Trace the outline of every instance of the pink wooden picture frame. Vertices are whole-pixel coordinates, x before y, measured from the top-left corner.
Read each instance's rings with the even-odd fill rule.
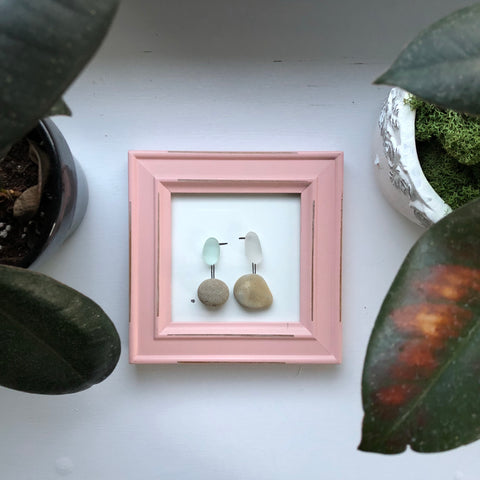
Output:
[[[130,151],[129,156],[130,265],[130,363],[149,363],[234,362],[265,363],[332,364],[341,362],[341,236],[343,165],[343,152],[188,152]],[[236,194],[240,195],[297,194],[300,199],[300,273],[299,278],[300,302],[298,318],[285,322],[172,322],[171,262],[172,252],[172,196],[177,194]]]

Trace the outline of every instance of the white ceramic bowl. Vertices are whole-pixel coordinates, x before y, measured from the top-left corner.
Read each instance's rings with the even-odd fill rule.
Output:
[[[374,142],[375,164],[376,176],[383,194],[394,208],[415,223],[427,228],[452,211],[433,189],[423,174],[417,155],[415,140],[415,113],[405,101],[409,93],[399,88],[392,88],[383,106],[375,129]]]

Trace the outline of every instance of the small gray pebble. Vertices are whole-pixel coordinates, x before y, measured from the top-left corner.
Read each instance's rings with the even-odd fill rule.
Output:
[[[218,279],[207,279],[201,283],[197,290],[197,294],[200,301],[207,306],[216,307],[223,305],[229,298],[229,290],[227,285],[222,281]]]

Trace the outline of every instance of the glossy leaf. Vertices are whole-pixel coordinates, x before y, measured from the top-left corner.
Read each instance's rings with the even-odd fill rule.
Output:
[[[35,126],[38,120],[46,116],[58,107],[57,101],[83,68],[95,52],[108,29],[118,4],[118,0],[1,0],[0,8],[0,151],[20,138]]]
[[[422,32],[404,49],[388,71],[381,76],[375,83],[393,85],[400,87],[432,103],[459,111],[480,115],[480,3],[472,6],[459,10],[437,22]]]
[[[419,452],[435,452],[451,449],[477,440],[480,436],[480,200],[476,200],[450,214],[432,227],[422,236],[407,256],[383,303],[370,339],[363,372],[362,389],[364,413],[362,440],[358,449],[382,453],[400,453],[408,446]]]
[[[120,341],[115,327],[100,307],[91,300],[74,290],[44,275],[28,270],[0,265],[0,384],[6,387],[32,393],[51,394],[71,393],[83,390],[103,380],[112,372],[118,361],[120,353]]]
[[[63,99],[64,98],[60,98],[50,109],[48,113],[48,116],[62,115],[68,116],[72,115],[72,113],[69,107]]]

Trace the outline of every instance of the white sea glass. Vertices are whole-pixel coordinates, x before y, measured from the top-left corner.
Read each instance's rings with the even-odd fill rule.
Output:
[[[248,232],[245,237],[245,253],[248,259],[252,263],[257,264],[261,262],[263,257],[262,256],[262,250],[261,246],[260,241],[257,234],[253,232]]]
[[[206,240],[203,248],[202,257],[206,264],[210,266],[215,265],[218,261],[220,254],[220,248],[218,240],[213,237],[211,237]]]

